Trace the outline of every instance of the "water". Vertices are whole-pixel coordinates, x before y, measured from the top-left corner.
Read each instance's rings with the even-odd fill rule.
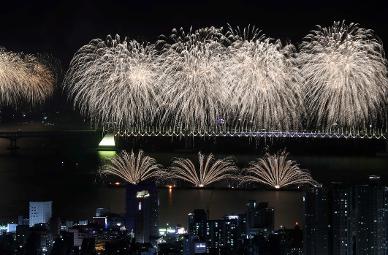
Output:
[[[64,219],[85,219],[93,216],[97,207],[106,207],[117,213],[125,213],[125,188],[105,185],[99,182],[95,170],[104,157],[110,153],[104,152],[83,151],[82,156],[75,152],[59,153],[54,153],[46,151],[25,152],[21,151],[16,155],[12,155],[7,151],[1,151],[0,156],[0,219],[5,220],[15,219],[17,215],[28,215],[28,200],[54,200],[54,213]],[[287,191],[251,191],[216,189],[203,190],[193,189],[170,189],[160,188],[159,192],[160,206],[160,224],[168,223],[173,225],[180,224],[185,226],[187,222],[187,214],[198,207],[209,211],[211,218],[220,218],[225,214],[244,213],[245,205],[249,200],[268,201],[270,206],[276,208],[276,225],[292,226],[296,222],[302,222],[302,193]]]
[[[52,139],[30,139],[22,140],[17,144],[21,147],[16,153],[12,153],[7,149],[9,141],[0,139],[0,221],[15,220],[18,215],[28,216],[28,201],[37,200],[54,200],[54,214],[64,219],[86,219],[93,216],[97,207],[106,207],[117,213],[125,213],[125,192],[123,187],[108,186],[102,183],[96,174],[96,170],[105,159],[111,157],[115,153],[98,151],[94,148],[98,138],[80,137],[67,137]],[[226,214],[243,213],[247,202],[252,199],[258,202],[268,202],[271,207],[275,208],[275,225],[290,227],[297,222],[303,224],[303,193],[294,191],[264,191],[256,190],[252,191],[215,189],[204,190],[190,189],[174,189],[170,191],[161,187],[159,191],[160,205],[160,224],[187,224],[187,214],[194,209],[199,208],[208,210],[212,219],[220,218]],[[375,152],[365,153],[363,148],[361,153],[341,155],[334,153],[326,155],[309,151],[304,152],[296,149],[297,145],[291,144],[288,148],[292,156],[303,168],[310,169],[314,177],[321,182],[340,181],[362,183],[369,174],[378,174],[384,177],[384,181],[388,180],[388,157],[376,156]],[[194,151],[175,151],[153,150],[152,155],[165,165],[175,156],[185,157],[186,156],[195,157]],[[245,165],[258,156],[256,152],[243,151],[238,153],[233,152],[240,165]],[[229,154],[222,151],[223,156]],[[360,141],[360,146],[365,146]]]

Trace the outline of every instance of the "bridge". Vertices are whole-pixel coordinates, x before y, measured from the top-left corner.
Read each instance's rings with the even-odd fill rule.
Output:
[[[328,138],[361,139],[382,139],[386,140],[388,137],[388,133],[381,130],[353,131],[326,131],[328,132],[322,131],[215,131],[193,132],[171,131],[133,131],[127,130],[125,131],[120,131],[116,132],[116,135],[122,137],[151,137],[155,136],[178,137],[238,137],[261,138]]]
[[[113,122],[108,122],[103,125],[102,130],[104,134],[107,133],[114,134],[119,137],[236,137],[259,138],[309,138],[313,139],[320,138],[347,139],[380,139],[387,140],[388,136],[388,128],[366,128],[362,129],[334,127],[329,129],[321,130],[290,130],[286,131],[278,130],[268,130],[264,129],[256,130],[254,128],[246,127],[240,127],[234,128],[226,126],[215,127],[209,130],[199,131],[193,131],[175,127],[161,127],[153,126],[125,129],[121,129]]]
[[[6,139],[10,141],[10,146],[8,147],[10,150],[14,150],[18,149],[17,142],[19,139],[26,138],[50,138],[59,137],[74,136],[90,134],[101,134],[102,137],[102,131],[96,130],[59,130],[37,131],[23,131],[17,130],[19,131],[0,131],[0,139]]]
[[[14,150],[18,149],[17,142],[19,139],[28,138],[48,138],[72,136],[85,135],[89,134],[100,135],[103,139],[100,144],[101,147],[114,147],[114,141],[113,136],[125,138],[126,137],[216,137],[236,137],[259,138],[306,138],[317,139],[322,138],[341,139],[378,139],[387,140],[388,134],[382,130],[361,132],[361,131],[354,132],[348,131],[337,132],[307,131],[245,131],[235,132],[229,131],[191,132],[164,131],[117,131],[105,129],[101,130],[92,129],[94,130],[66,130],[30,131],[0,131],[0,139],[8,139],[10,142],[9,149]]]

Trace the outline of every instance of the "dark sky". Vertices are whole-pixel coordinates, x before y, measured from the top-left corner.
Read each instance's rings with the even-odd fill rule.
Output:
[[[37,1],[27,0],[15,0],[0,2],[0,44],[8,49],[17,51],[49,53],[61,60],[64,70],[77,49],[91,39],[117,33],[121,35],[143,40],[155,40],[161,33],[167,33],[174,27],[194,27],[214,25],[219,26],[225,26],[227,22],[236,25],[242,25],[253,24],[260,28],[269,36],[298,43],[308,31],[317,24],[328,25],[334,20],[345,20],[357,22],[363,26],[373,29],[388,45],[388,4],[366,1],[362,3],[355,3],[351,1],[315,0],[294,1],[290,0],[264,1],[234,1],[229,4],[218,1],[158,1],[154,0],[130,1],[117,1],[112,0],[100,1],[80,1],[58,0]]]

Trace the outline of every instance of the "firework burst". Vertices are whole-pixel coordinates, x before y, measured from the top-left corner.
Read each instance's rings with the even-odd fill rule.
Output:
[[[196,187],[204,187],[216,182],[227,179],[233,176],[237,169],[234,162],[231,158],[219,159],[215,159],[212,153],[206,156],[199,152],[198,155],[198,168],[191,160],[187,159],[179,158],[173,161],[171,168],[171,174],[174,178],[179,179],[191,183]]]
[[[207,131],[217,128],[218,121],[223,118],[226,94],[221,81],[223,73],[223,62],[225,55],[225,51],[220,39],[222,36],[219,28],[205,28],[185,33],[182,29],[179,34],[175,29],[171,35],[172,43],[167,44],[161,57],[162,72],[158,82],[165,110],[162,117],[164,125],[175,127],[173,129],[193,131]]]
[[[100,169],[100,173],[104,175],[114,175],[119,177],[129,183],[136,185],[146,180],[153,178],[161,178],[162,174],[161,165],[157,164],[156,160],[154,158],[144,155],[144,153],[141,149],[136,156],[133,151],[130,153],[123,151],[116,157],[112,159],[109,163],[105,165]]]
[[[65,87],[76,108],[96,126],[108,124],[118,130],[128,130],[132,132],[166,134],[224,134],[230,131],[298,131],[302,128],[330,131],[333,127],[357,129],[382,123],[386,101],[385,97],[388,84],[386,62],[381,42],[376,38],[371,30],[361,28],[356,24],[347,25],[336,21],[333,26],[325,28],[320,27],[306,36],[297,54],[292,44],[283,44],[262,34],[257,28],[249,26],[243,29],[230,27],[225,34],[222,28],[209,27],[192,30],[174,29],[169,36],[163,36],[154,44],[145,44],[109,36],[104,40],[96,39],[84,46],[74,55],[64,81]],[[28,93],[19,88],[5,94],[6,85],[18,78],[3,74],[7,68],[1,68],[0,73],[0,100],[10,103],[17,96]],[[22,58],[9,54],[11,60],[0,60],[0,67],[6,63],[20,63]],[[16,64],[9,70],[17,70],[22,65]],[[39,97],[34,93],[33,98]]]
[[[64,84],[74,102],[75,107],[78,107],[83,115],[89,118],[93,124],[98,125],[103,124],[108,122],[115,123],[118,129],[141,128],[154,123],[155,113],[158,105],[156,96],[155,81],[158,73],[157,69],[158,67],[155,60],[156,52],[153,45],[140,43],[135,41],[121,40],[117,34],[115,38],[108,36],[106,40],[94,39],[88,44],[80,48],[73,58],[66,76]]]
[[[227,84],[229,94],[228,101],[231,107],[232,122],[238,125],[251,128],[254,130],[264,129],[269,130],[284,130],[297,129],[300,125],[300,118],[303,111],[303,103],[300,82],[301,81],[298,69],[293,57],[294,53],[294,47],[290,45],[283,46],[281,42],[267,37],[254,27],[249,27],[242,29],[238,28],[236,29],[230,28],[227,34],[231,42],[229,58],[226,62],[226,66],[223,77],[223,82]]]
[[[249,167],[246,170],[246,174],[241,178],[243,182],[251,182],[264,184],[274,188],[279,189],[291,185],[300,185],[304,184],[317,185],[317,182],[314,181],[309,172],[300,168],[296,162],[291,160],[287,160],[288,153],[283,152],[272,155],[267,153],[263,158],[259,158],[257,161],[251,162]]]
[[[44,64],[36,57],[32,55],[27,55],[20,53],[15,53],[7,51],[4,49],[0,49],[0,104],[16,106],[21,102],[25,102],[32,105],[41,103],[47,99],[53,92],[56,79],[54,74],[50,68]]]
[[[304,77],[304,87],[306,95],[306,107],[308,111],[311,124],[317,127],[323,127],[329,129],[336,126],[342,127],[361,128],[374,123],[383,115],[386,89],[388,84],[386,62],[382,44],[374,35],[372,30],[361,28],[356,24],[352,23],[348,25],[344,22],[335,22],[331,27],[319,27],[307,35],[301,45],[298,60],[301,66],[301,71]]]

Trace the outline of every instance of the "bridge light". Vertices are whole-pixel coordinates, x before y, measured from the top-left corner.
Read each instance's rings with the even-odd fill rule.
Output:
[[[112,134],[106,134],[100,142],[99,145],[100,148],[110,148],[115,147],[115,142],[114,135]]]

